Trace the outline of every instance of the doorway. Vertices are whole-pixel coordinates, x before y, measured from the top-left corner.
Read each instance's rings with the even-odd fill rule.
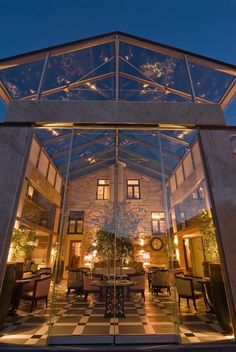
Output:
[[[81,248],[81,241],[70,240],[70,247],[69,256],[68,269],[75,269],[80,267]]]

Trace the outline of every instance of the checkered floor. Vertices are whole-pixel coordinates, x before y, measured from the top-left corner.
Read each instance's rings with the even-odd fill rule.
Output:
[[[50,334],[55,336],[64,335],[90,335],[119,334],[123,335],[170,334],[180,334],[182,343],[188,343],[207,342],[223,340],[232,338],[221,329],[214,314],[206,312],[204,304],[200,299],[197,303],[198,311],[196,314],[190,302],[190,308],[187,307],[185,300],[181,303],[179,319],[179,331],[174,318],[176,316],[175,307],[173,303],[173,294],[170,296],[164,292],[157,297],[146,291],[146,301],[142,303],[140,294],[135,295],[129,300],[125,301],[125,318],[104,318],[104,302],[99,302],[95,295],[90,294],[86,303],[82,297],[76,296],[72,293],[67,300],[66,295],[66,287],[64,282],[58,288],[56,293],[57,295],[56,303],[53,310],[53,316]],[[18,310],[18,316],[12,317],[8,317],[3,329],[0,332],[0,343],[11,343],[31,345],[45,345],[47,341],[50,316],[50,308],[45,308],[44,302],[39,302],[36,310],[29,314],[30,303],[22,301]]]

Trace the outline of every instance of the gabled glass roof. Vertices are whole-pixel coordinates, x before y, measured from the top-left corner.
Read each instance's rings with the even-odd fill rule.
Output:
[[[236,67],[194,54],[119,32],[115,32],[72,43],[50,48],[0,61],[0,100],[8,103],[12,100],[69,100],[92,101],[123,101],[219,103],[224,108],[229,102],[233,102],[236,91]],[[125,163],[127,167],[145,175],[160,179],[162,175],[162,163],[164,168],[164,174],[166,178],[170,176],[188,150],[195,137],[195,131],[175,131],[171,130],[158,132],[149,130],[119,130],[118,145],[115,130],[74,130],[73,145],[71,146],[71,131],[54,128],[36,129],[36,134],[41,144],[63,176],[66,177],[69,150],[72,149],[69,173],[70,181],[113,164],[118,160]]]
[[[186,130],[170,130],[160,131],[154,130],[96,129],[81,129],[75,128],[73,131],[69,129],[45,128],[36,129],[36,135],[39,140],[41,145],[58,169],[63,177],[66,178],[70,148],[71,152],[69,171],[69,179],[70,181],[95,172],[98,170],[114,164],[117,160],[125,164],[127,168],[131,169],[137,172],[156,179],[161,179],[163,170],[166,179],[171,175],[184,155],[188,152],[192,143],[196,137],[196,131]]]
[[[122,33],[117,32],[100,36],[7,59],[0,60],[0,96],[6,103],[13,99],[30,100],[45,100],[126,101],[181,102],[219,103],[225,106],[236,92],[236,70],[234,66],[186,52]]]

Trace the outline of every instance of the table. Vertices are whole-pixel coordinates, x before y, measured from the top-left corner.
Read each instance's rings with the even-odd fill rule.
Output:
[[[106,300],[104,317],[125,317],[124,306],[124,289],[125,287],[129,287],[135,284],[135,283],[129,280],[101,280],[97,281],[93,281],[90,285],[98,286],[102,288],[104,287],[105,288],[105,292]]]

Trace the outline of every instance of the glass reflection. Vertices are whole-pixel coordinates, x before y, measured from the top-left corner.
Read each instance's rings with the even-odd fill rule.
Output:
[[[67,87],[60,91],[56,93],[49,94],[43,93],[41,99],[42,100],[78,100],[87,101],[92,100],[101,101],[114,100],[115,96],[115,77],[110,77],[104,79],[88,82],[84,84],[79,84],[75,86],[71,87]]]
[[[4,84],[13,99],[17,99],[22,98],[28,96],[35,95],[37,92],[44,64],[44,60],[40,60],[32,62],[14,66],[6,69],[0,70],[0,79]]]
[[[105,74],[105,73],[114,72],[114,60],[111,59],[114,57],[114,43],[112,42],[92,47],[83,49],[76,51],[71,52],[61,55],[50,57],[43,89],[45,91],[52,89],[69,85],[80,80],[86,79]]]
[[[151,81],[156,82],[163,86],[175,89],[190,94],[190,88],[188,79],[184,60],[182,58],[178,58],[162,54],[162,53],[133,45],[120,42],[120,54],[122,59],[120,62],[120,71],[129,74],[133,74],[134,70],[136,70],[140,76],[141,72],[142,78],[146,78]]]
[[[190,59],[189,66],[192,79],[196,96],[210,102],[219,103],[221,99],[229,87],[235,77],[233,76],[213,68],[208,67],[194,63]]]

